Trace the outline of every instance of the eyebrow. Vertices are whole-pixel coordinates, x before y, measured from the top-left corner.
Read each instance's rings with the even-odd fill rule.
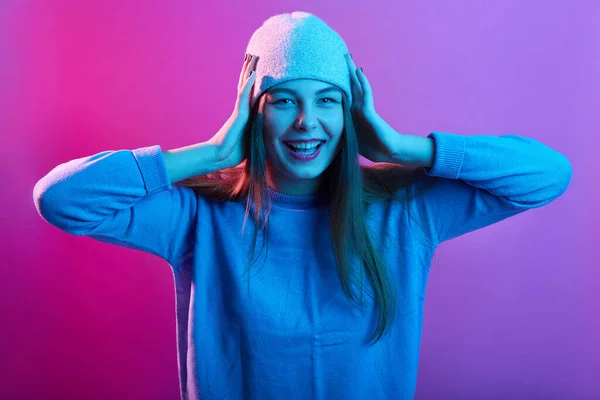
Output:
[[[297,94],[297,92],[291,89],[285,88],[276,88],[270,90],[270,93],[285,92],[291,94]],[[334,87],[327,87],[316,92],[316,94],[320,94],[326,92],[334,91],[338,92],[340,90]]]

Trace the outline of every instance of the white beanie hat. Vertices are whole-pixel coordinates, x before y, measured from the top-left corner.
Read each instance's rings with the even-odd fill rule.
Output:
[[[296,79],[313,79],[329,83],[338,87],[347,95],[349,104],[352,102],[350,73],[344,56],[348,53],[348,48],[339,34],[333,30],[322,20],[309,12],[295,11],[295,12],[276,15],[265,21],[262,26],[254,32],[247,46],[246,53],[259,57],[255,72],[256,76],[252,96],[250,100],[252,108],[260,95],[270,88],[280,83]]]

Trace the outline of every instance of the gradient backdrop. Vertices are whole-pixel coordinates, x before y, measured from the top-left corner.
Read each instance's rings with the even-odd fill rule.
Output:
[[[554,203],[442,244],[434,256],[427,295],[416,399],[600,399],[600,214],[599,205],[600,77],[600,1],[378,1],[368,7],[364,1],[222,2],[1,0],[0,5],[0,175],[2,179],[0,307],[0,399],[176,399],[179,394],[176,354],[175,302],[172,272],[166,263],[155,256],[66,234],[40,219],[31,200],[34,183],[59,163],[104,151],[160,144],[165,150],[207,140],[220,128],[232,110],[246,45],[253,31],[270,15],[298,10],[314,12],[340,33],[373,86],[376,109],[399,132],[425,136],[435,130],[468,135],[514,133],[535,138],[568,156],[575,172],[569,190]]]

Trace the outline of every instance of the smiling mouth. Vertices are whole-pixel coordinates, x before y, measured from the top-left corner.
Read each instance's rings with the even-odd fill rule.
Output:
[[[285,141],[283,141],[284,144],[293,151],[299,153],[303,152],[310,153],[318,150],[326,141],[322,141],[317,145],[312,147],[306,148],[296,147],[290,143]]]

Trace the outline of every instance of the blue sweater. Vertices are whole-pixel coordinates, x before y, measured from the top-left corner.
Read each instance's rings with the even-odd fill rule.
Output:
[[[567,157],[534,139],[516,135],[472,136],[435,132],[430,134],[436,144],[433,168],[424,168],[424,179],[436,181],[432,188],[407,204],[410,214],[395,200],[370,204],[367,213],[374,242],[383,253],[397,288],[397,315],[391,330],[373,346],[367,342],[377,323],[377,310],[372,299],[364,295],[365,307],[362,312],[343,293],[336,271],[328,222],[328,206],[313,196],[290,196],[268,190],[273,202],[267,259],[264,250],[251,272],[250,296],[247,289],[246,262],[254,228],[252,216],[241,233],[246,203],[215,201],[195,193],[189,188],[170,184],[161,148],[157,145],[130,150],[106,151],[60,164],[37,182],[32,195],[40,217],[65,232],[151,253],[163,258],[173,270],[176,295],[178,360],[181,395],[183,399],[410,399],[414,397],[419,357],[424,299],[431,258],[440,243],[553,201],[565,191],[571,180],[572,169]],[[257,242],[257,257],[262,245],[262,233]],[[412,193],[418,186],[417,182],[407,189]]]

